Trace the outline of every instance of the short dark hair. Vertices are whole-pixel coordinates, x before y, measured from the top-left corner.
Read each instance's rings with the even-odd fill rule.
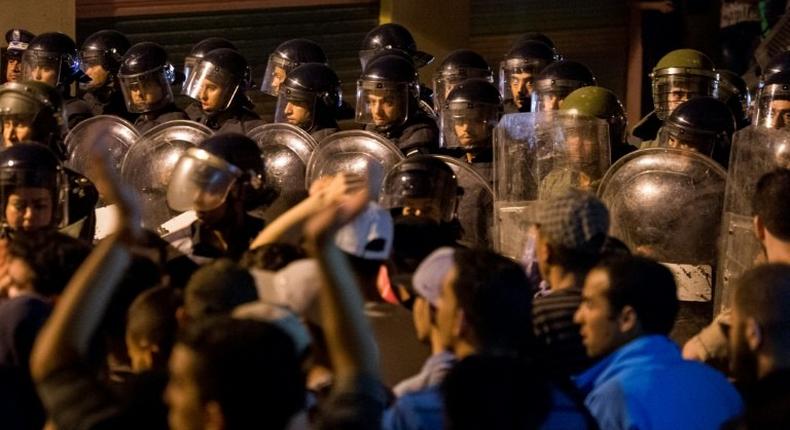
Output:
[[[533,341],[531,316],[532,304],[532,290],[523,268],[514,262],[498,254],[485,250],[457,249],[454,255],[457,277],[453,285],[453,289],[462,310],[474,334],[476,345],[480,350],[511,350],[515,352],[522,352],[531,346]]]
[[[245,267],[265,270],[276,271],[282,269],[292,262],[301,259],[306,258],[306,254],[303,249],[293,245],[282,243],[269,243],[245,252],[241,260],[241,265]]]
[[[601,249],[607,236],[600,235],[591,239],[592,245],[583,250],[577,250],[558,245],[547,243],[550,250],[550,263],[560,266],[565,270],[574,273],[584,275],[599,261],[601,254]]]
[[[170,287],[160,286],[141,293],[132,303],[128,310],[126,330],[127,335],[134,340],[145,340],[157,346],[159,351],[159,355],[162,359],[158,364],[165,364],[175,342],[176,333],[178,329],[178,323],[176,317],[176,311],[182,302],[180,291]]]
[[[293,342],[283,331],[271,323],[226,317],[215,317],[190,325],[178,341],[195,354],[195,378],[203,402],[215,401],[220,405],[227,429],[246,429],[260,427],[263,419],[267,428],[284,429],[292,417],[304,407],[305,397],[304,378]]]
[[[790,265],[774,263],[758,266],[744,273],[736,283],[733,304],[746,315],[756,319],[766,335],[772,339],[775,343],[790,346],[790,295]]]
[[[27,264],[34,274],[32,282],[33,289],[38,293],[47,296],[56,295],[62,293],[70,279],[91,251],[90,245],[80,240],[65,235],[54,230],[45,229],[27,232],[17,230],[8,244],[8,251],[10,256],[21,259]]]
[[[458,430],[489,428],[494,429],[536,429],[546,419],[552,406],[550,386],[545,373],[529,361],[510,356],[472,355],[458,362],[448,373],[441,386],[446,417],[445,429]]]
[[[771,234],[784,241],[790,241],[790,198],[790,169],[779,168],[763,175],[758,181],[756,187],[752,202],[753,214],[759,216],[766,228]]]
[[[236,307],[242,304],[258,300],[258,293],[254,279],[249,272],[230,259],[223,258],[205,265],[195,272],[187,284],[185,292],[185,312],[192,319],[221,314],[229,314]]]
[[[594,268],[606,271],[609,281],[609,287],[606,293],[612,313],[617,314],[626,306],[631,306],[637,314],[641,328],[645,334],[658,334],[667,335],[672,330],[679,307],[676,282],[672,273],[667,267],[650,259],[637,256],[623,256],[603,260]]]

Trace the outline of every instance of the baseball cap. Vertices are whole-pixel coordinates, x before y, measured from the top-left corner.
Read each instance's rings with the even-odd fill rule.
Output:
[[[443,281],[446,275],[454,265],[454,259],[455,249],[451,247],[440,247],[427,256],[418,266],[412,278],[412,285],[415,291],[432,305],[436,307],[441,290]]]
[[[335,235],[335,245],[343,251],[356,257],[368,260],[385,260],[389,258],[392,248],[394,236],[394,227],[392,217],[388,211],[375,202],[369,202],[367,208],[353,220],[344,226]]]
[[[559,196],[542,202],[538,208],[536,222],[540,227],[540,231],[550,244],[563,247],[570,250],[591,251],[590,247],[600,248],[608,232],[610,223],[608,210],[602,201],[591,193],[572,189]]]

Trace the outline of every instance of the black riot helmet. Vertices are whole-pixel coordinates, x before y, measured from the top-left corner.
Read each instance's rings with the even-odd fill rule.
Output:
[[[717,69],[720,78],[718,96],[731,110],[736,120],[738,130],[750,124],[749,111],[751,103],[751,95],[748,86],[741,76],[729,70]]]
[[[680,104],[665,121],[658,135],[658,142],[659,146],[689,149],[711,157],[724,166],[728,164],[730,142],[735,129],[735,120],[729,108],[724,102],[709,96],[699,96]]]
[[[555,54],[552,48],[542,42],[534,40],[529,40],[515,45],[505,54],[505,58],[500,64],[499,79],[500,91],[505,100],[512,100],[521,111],[528,111],[530,107],[530,99],[533,89],[534,81],[539,73],[547,66],[555,61]]]
[[[124,55],[118,76],[126,103],[127,111],[134,113],[142,113],[154,111],[160,109],[173,102],[173,94],[170,86],[175,80],[175,72],[173,66],[169,63],[167,54],[163,47],[153,42],[142,42],[132,46]]]
[[[327,58],[322,48],[316,43],[310,40],[304,39],[292,39],[280,44],[269,57],[266,70],[261,87],[261,91],[270,95],[278,97],[279,87],[285,79],[290,71],[302,64],[311,63],[329,64]]]
[[[76,80],[83,80],[85,76],[80,68],[80,62],[76,44],[70,37],[62,33],[52,32],[42,34],[32,39],[22,56],[25,80],[38,80],[60,88],[64,88]]]
[[[474,78],[483,78],[493,83],[493,74],[490,66],[480,54],[468,49],[460,49],[451,52],[443,59],[433,76],[434,104],[437,110],[441,109],[445,98],[453,88],[457,84],[467,79]]]
[[[201,103],[202,109],[206,112],[215,112],[224,110],[230,107],[238,97],[242,95],[249,86],[250,80],[250,69],[246,59],[238,52],[229,48],[219,48],[206,53],[190,74],[189,78],[184,85],[182,93]],[[208,97],[209,92],[216,96]]]
[[[382,129],[400,125],[406,122],[411,112],[415,110],[419,102],[419,86],[417,70],[412,62],[400,55],[379,55],[368,63],[357,83],[356,121],[365,124],[373,124],[377,127]]]
[[[543,69],[534,80],[533,87],[531,111],[535,112],[551,110],[558,110],[562,100],[572,92],[579,88],[596,85],[596,79],[588,67],[576,61],[564,60],[550,64]]]
[[[26,141],[6,149],[0,152],[0,202],[2,202],[2,211],[0,211],[0,219],[4,228],[19,229],[24,228],[20,220],[7,219],[7,208],[10,196],[17,193],[20,188],[42,188],[50,191],[51,205],[51,215],[46,225],[30,226],[25,229],[34,229],[55,227],[66,221],[68,186],[64,170],[58,158],[49,148],[36,142]],[[28,207],[33,203],[27,202]]]
[[[406,52],[413,60],[416,67],[420,68],[430,63],[434,60],[434,56],[418,50],[414,38],[407,28],[401,25],[393,23],[386,23],[378,26],[368,32],[363,40],[359,53],[359,56],[362,68],[365,69],[368,62],[375,56],[378,51],[390,49],[400,50]]]
[[[239,184],[242,188],[241,194],[245,209],[249,210],[259,205],[263,196],[264,174],[264,164],[259,147],[250,137],[236,133],[224,133],[207,138],[196,148],[190,148],[181,156],[172,173],[168,187],[167,202],[172,209],[180,211],[190,210],[207,211],[215,209],[224,203],[234,185]]]
[[[34,140],[48,146],[59,156],[64,157],[61,141],[67,132],[67,123],[64,112],[62,95],[57,89],[39,81],[23,81],[19,82],[8,82],[0,87],[0,127],[7,123],[22,122],[28,124],[31,135],[22,140]],[[4,142],[5,147],[15,144],[19,137],[11,135],[12,141]]]
[[[87,37],[83,44],[80,53],[80,58],[82,62],[82,66],[84,70],[94,65],[100,65],[113,74],[117,73],[124,55],[131,45],[128,39],[123,33],[113,30],[101,30]]]
[[[417,218],[437,223],[451,222],[456,216],[456,212],[458,192],[458,180],[452,169],[443,161],[435,157],[423,155],[416,155],[407,158],[396,165],[386,175],[382,188],[381,205],[391,210],[396,221],[404,219],[413,219]]]
[[[275,112],[275,122],[288,123],[309,131],[316,125],[333,123],[338,115],[343,102],[341,84],[337,74],[327,65],[316,63],[310,63],[299,66],[290,72],[280,88],[277,106]]]
[[[753,122],[754,126],[777,129],[785,129],[790,128],[790,51],[785,51],[772,58],[764,69],[757,97]]]
[[[513,43],[511,49],[515,48],[518,46],[527,42],[532,42],[534,41],[542,43],[549,47],[556,52],[556,47],[553,41],[549,37],[542,33],[538,32],[529,32],[519,36]]]
[[[492,143],[492,134],[502,112],[502,99],[496,87],[490,82],[484,79],[475,78],[466,80],[456,85],[447,97],[440,113],[441,135],[441,146],[449,148],[478,149],[490,148]]]
[[[211,37],[202,40],[194,45],[184,60],[184,69],[185,81],[188,80],[191,72],[203,57],[210,51],[221,48],[226,48],[234,50],[237,50],[236,46],[227,39],[219,37]]]

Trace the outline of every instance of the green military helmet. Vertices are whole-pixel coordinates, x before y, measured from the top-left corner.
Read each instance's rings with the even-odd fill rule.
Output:
[[[652,81],[652,93],[655,110],[659,119],[664,120],[680,104],[694,97],[701,96],[718,96],[719,77],[715,70],[715,66],[708,56],[699,51],[691,49],[679,49],[671,52],[662,57],[654,68],[651,75]]]
[[[621,145],[625,142],[627,120],[624,108],[617,96],[611,90],[598,86],[590,86],[577,89],[567,96],[560,104],[560,109],[577,114],[592,116],[605,120],[609,125],[610,140],[612,148]]]

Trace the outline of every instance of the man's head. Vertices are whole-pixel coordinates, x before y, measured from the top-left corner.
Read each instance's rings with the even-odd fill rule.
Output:
[[[173,95],[170,86],[175,80],[174,70],[168,59],[166,51],[160,45],[150,42],[141,42],[128,49],[124,55],[119,69],[118,76],[125,99],[127,110],[134,113],[142,113],[154,111],[162,108],[173,101]]]
[[[442,131],[442,146],[450,148],[461,148],[467,151],[491,148],[493,129],[496,125],[502,110],[502,100],[496,87],[486,80],[479,78],[460,81],[447,96],[440,112]]]
[[[517,42],[505,56],[505,60],[500,64],[500,89],[505,99],[512,99],[517,108],[521,111],[528,111],[533,87],[533,78],[539,74],[544,67],[555,61],[555,52],[551,47],[542,42],[535,40],[529,40],[521,42]]]
[[[593,358],[605,356],[631,341],[643,335],[667,335],[672,329],[679,305],[675,280],[669,269],[654,261],[641,257],[629,256],[604,260],[591,270],[586,278],[582,295],[582,302],[574,317],[574,321],[581,326],[581,335],[588,355]]]
[[[35,35],[26,30],[18,28],[14,28],[7,31],[5,35],[5,39],[8,45],[6,49],[4,60],[5,64],[0,66],[0,70],[4,70],[4,76],[0,76],[0,82],[8,82],[21,80],[23,76],[22,61],[22,55]]]
[[[767,264],[750,269],[738,280],[734,293],[730,334],[729,340],[731,369],[738,380],[742,382],[749,382],[765,376],[772,371],[781,370],[786,366],[786,358],[790,352],[790,284],[790,266],[785,264]]]
[[[517,264],[504,257],[489,251],[458,249],[454,255],[454,265],[444,278],[442,289],[437,302],[437,324],[441,340],[444,346],[462,356],[475,352],[492,352],[519,353],[524,351],[532,342],[531,315],[532,291],[523,269]]]
[[[713,63],[704,53],[691,49],[678,49],[667,54],[659,60],[652,73],[652,87],[653,101],[658,119],[665,120],[678,105],[697,96],[718,96],[718,76],[714,69]]]
[[[540,271],[543,279],[550,280],[550,273],[554,267],[581,277],[597,262],[601,249],[606,239],[609,227],[609,213],[602,201],[592,194],[575,191],[570,191],[562,196],[543,202],[537,217],[538,237],[536,249]]]
[[[228,315],[236,306],[259,299],[254,279],[247,270],[228,259],[219,259],[198,269],[189,280],[185,290],[183,314],[184,320],[190,323],[213,316],[222,315]]]
[[[182,93],[197,101],[200,105],[202,110],[207,113],[213,113],[226,110],[243,94],[249,84],[250,69],[244,56],[235,50],[228,48],[219,48],[206,53],[201,60],[190,73],[190,78],[185,84]]]
[[[313,41],[305,39],[291,39],[280,44],[269,57],[260,90],[272,96],[277,97],[279,93],[281,84],[286,80],[289,73],[299,66],[305,64],[315,63],[327,65],[328,61],[323,49]]]
[[[417,72],[412,62],[400,55],[392,54],[386,54],[375,58],[368,63],[357,83],[357,100],[356,121],[365,124],[374,124],[377,128],[384,129],[403,124],[408,118],[417,102],[418,90]]]
[[[0,88],[0,118],[2,129],[3,147],[8,147],[14,144],[28,140],[37,141],[54,149],[68,130],[64,111],[62,98],[58,90],[51,86],[40,82],[30,81],[8,82]]]
[[[423,342],[429,341],[434,330],[438,329],[436,321],[436,310],[443,286],[444,279],[455,264],[455,249],[450,247],[441,247],[434,251],[420,263],[412,278],[412,287],[416,295],[412,310],[413,318],[418,339]]]
[[[558,110],[562,101],[575,90],[583,87],[595,85],[596,79],[591,70],[585,65],[576,61],[564,60],[546,66],[534,80],[534,89],[532,93],[531,108],[533,112]]]
[[[178,326],[176,315],[177,310],[181,303],[181,296],[178,291],[170,287],[156,287],[140,294],[132,303],[128,310],[126,323],[125,340],[133,371],[140,372],[147,370],[165,370],[173,347]]]
[[[54,87],[64,88],[75,80],[80,78],[84,75],[80,69],[80,63],[76,44],[70,37],[62,33],[51,32],[39,35],[32,39],[22,58],[24,74],[26,80],[40,81]]]
[[[294,345],[288,335],[272,324],[253,320],[220,318],[205,321],[190,327],[177,342],[170,360],[170,379],[164,396],[169,408],[168,422],[172,430],[225,429],[229,430],[254,428],[264,423],[267,428],[284,429],[292,416],[304,407],[304,379]]]
[[[790,203],[787,198],[790,188],[790,170],[781,168],[765,174],[758,180],[752,202],[752,208],[754,216],[754,226],[757,237],[764,245],[769,262],[775,262],[777,257],[775,246],[790,243]]]
[[[63,218],[65,179],[59,160],[50,150],[42,145],[27,142],[19,144],[0,152],[0,202],[4,206],[0,218],[7,227],[13,230],[23,230],[28,231],[55,228]]]
[[[93,90],[105,87],[113,84],[124,54],[130,48],[131,44],[124,34],[114,30],[100,30],[87,38],[83,43],[80,53],[80,57],[82,69],[91,80],[84,85],[84,89]]]
[[[317,63],[309,63],[300,66],[291,71],[280,87],[275,115],[275,122],[285,122],[309,131],[316,126],[328,126],[334,124],[343,102],[340,81],[336,73],[328,65]]]

